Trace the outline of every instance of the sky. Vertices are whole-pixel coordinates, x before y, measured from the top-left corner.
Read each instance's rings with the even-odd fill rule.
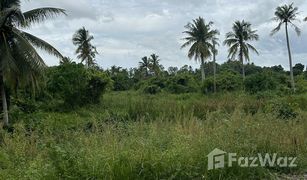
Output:
[[[220,31],[221,35],[219,36],[221,44],[219,48],[219,54],[217,58],[219,63],[227,61],[227,47],[221,45],[225,38],[225,34],[230,31],[234,21],[241,20],[249,21],[260,36],[260,40],[252,43],[258,50],[261,55],[251,54],[251,61],[257,65],[264,66],[282,65],[285,69],[289,69],[289,64],[286,44],[285,33],[283,29],[274,36],[270,36],[270,31],[278,24],[271,20],[274,15],[274,11],[277,6],[294,2],[294,5],[299,7],[300,15],[297,17],[302,20],[307,14],[307,1],[305,0],[226,0],[76,0],[22,0],[22,10],[25,11],[40,7],[56,7],[66,9],[68,16],[54,18],[25,30],[48,42],[58,49],[65,56],[72,57],[75,61],[79,62],[75,54],[76,47],[72,44],[72,36],[78,29],[84,26],[95,38],[93,42],[99,53],[97,57],[97,62],[101,67],[105,69],[114,65],[126,68],[135,67],[137,66],[142,57],[155,53],[160,57],[162,63],[165,67],[189,65],[193,67],[199,67],[199,63],[188,59],[187,54],[188,48],[181,50],[184,27],[187,23],[200,16],[204,18],[207,22],[214,21],[214,27]],[[294,63],[301,63],[307,65],[307,22],[300,21],[295,23],[302,29],[302,33],[300,37],[296,35],[293,29],[290,29],[290,37]],[[48,66],[57,65],[59,60],[40,51]]]

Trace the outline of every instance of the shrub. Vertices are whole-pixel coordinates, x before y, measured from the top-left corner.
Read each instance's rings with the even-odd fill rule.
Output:
[[[48,74],[47,90],[56,98],[59,98],[63,100],[65,105],[69,108],[73,108],[85,105],[89,103],[98,103],[102,94],[107,88],[111,81],[108,77],[101,72],[94,70],[85,69],[84,65],[80,64],[70,63],[72,64],[64,64],[54,68]]]
[[[278,113],[278,118],[287,119],[292,119],[296,118],[298,114],[295,112],[294,108],[290,106],[291,105],[284,103],[280,103],[282,104],[278,104],[276,107],[276,109]]]
[[[307,93],[307,79],[305,79],[303,75],[297,77],[297,82],[296,86],[298,94],[299,93]]]
[[[276,114],[277,118],[286,120],[291,119],[292,119],[296,118],[298,114],[295,110],[294,105],[294,103],[290,103],[286,101],[280,100],[281,99],[274,101],[270,103],[268,107],[270,110],[271,111]]]
[[[245,89],[248,92],[254,94],[258,92],[272,90],[276,90],[277,86],[277,80],[271,75],[273,74],[263,73],[258,73],[247,77],[244,83]]]
[[[86,90],[85,98],[87,102],[91,104],[92,103],[96,104],[100,103],[100,98],[102,95],[106,90],[108,86],[109,85],[111,84],[111,80],[103,73],[98,71],[91,71],[89,78],[89,79]]]
[[[154,77],[152,78],[147,82],[151,85],[155,85],[161,88],[162,89],[164,89],[166,87],[166,83],[164,82],[168,79],[161,77]]]
[[[113,90],[116,91],[125,91],[131,89],[131,88],[133,85],[133,81],[130,79],[128,74],[122,72],[114,75],[112,75],[111,79],[112,79],[114,83],[113,84]]]
[[[209,93],[213,93],[214,91],[214,78],[212,77],[210,77],[206,79],[203,83],[201,89],[202,93],[206,94]]]
[[[143,90],[149,86],[157,86],[161,89],[164,89],[166,87],[166,83],[164,83],[168,80],[167,79],[163,77],[153,77],[151,78],[146,80],[140,81],[134,88],[137,90],[141,90],[139,89]]]
[[[217,91],[222,92],[227,91],[231,91],[240,90],[242,86],[242,77],[238,74],[234,72],[229,71],[225,71],[217,75],[216,80]],[[214,82],[212,77],[206,79],[202,86],[202,92],[204,93],[213,92],[214,88],[213,87]]]
[[[144,88],[144,93],[149,94],[153,94],[151,95],[157,94],[161,92],[161,88],[159,86],[155,85],[149,85]]]
[[[170,78],[167,83],[167,90],[171,93],[179,94],[184,93],[188,93],[197,92],[199,86],[193,76],[186,74],[179,74],[175,76]]]

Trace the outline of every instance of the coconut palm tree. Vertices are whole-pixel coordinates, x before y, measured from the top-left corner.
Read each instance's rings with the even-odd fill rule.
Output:
[[[151,64],[150,59],[146,56],[144,57],[143,57],[141,62],[139,62],[139,66],[142,71],[145,71],[145,76],[148,77],[149,75],[149,69],[151,68]]]
[[[42,22],[49,18],[53,17],[60,14],[65,14],[65,10],[57,8],[41,8],[35,9],[25,12],[21,12],[20,0],[1,0],[0,5],[0,88],[2,101],[3,115],[3,123],[4,127],[9,126],[8,109],[6,100],[7,96],[5,90],[5,85],[11,85],[16,83],[25,85],[31,83],[34,88],[37,84],[37,78],[42,73],[44,68],[46,65],[34,47],[41,49],[57,57],[62,59],[63,57],[56,49],[46,42],[33,35],[23,31],[19,28],[28,28],[33,24]]]
[[[182,46],[181,48],[184,48],[190,46],[189,53],[188,51],[188,56],[191,60],[193,57],[196,61],[200,61],[201,65],[202,81],[206,80],[205,79],[205,60],[206,60],[212,56],[212,52],[213,46],[212,41],[217,34],[218,34],[218,30],[212,30],[211,27],[213,24],[213,22],[209,22],[207,25],[202,17],[200,17],[196,19],[191,23],[189,23],[184,27],[188,30],[182,32],[188,36],[182,39],[186,41]]]
[[[149,60],[151,64],[151,68],[155,75],[158,76],[159,76],[161,69],[160,60],[158,55],[154,54],[152,54],[149,59]]]
[[[96,63],[95,58],[98,53],[95,46],[93,46],[91,42],[94,38],[92,35],[90,35],[89,31],[84,28],[86,27],[84,27],[80,29],[73,35],[73,44],[78,47],[77,48],[76,52],[78,59],[80,59],[82,63],[86,63],[85,64],[88,68],[93,67],[97,64]]]
[[[272,30],[271,35],[273,35],[277,33],[281,28],[283,24],[285,26],[285,30],[286,36],[287,46],[289,58],[290,69],[291,85],[294,92],[295,90],[295,85],[293,71],[293,65],[291,52],[289,36],[288,30],[288,26],[290,25],[295,28],[294,29],[298,36],[301,32],[300,30],[294,23],[297,19],[298,12],[298,8],[293,6],[293,3],[289,5],[285,5],[277,7],[275,11],[275,17],[272,19],[277,22],[278,22],[278,26]]]
[[[250,61],[250,50],[256,53],[257,54],[259,54],[256,48],[250,44],[250,41],[256,41],[260,38],[259,37],[256,30],[252,30],[251,25],[250,23],[243,20],[244,21],[237,21],[233,24],[232,31],[227,33],[226,36],[226,40],[224,41],[224,45],[227,45],[229,48],[228,52],[229,52],[228,58],[232,59],[233,60],[237,57],[238,57],[242,65],[242,71],[243,81],[245,78],[245,72],[244,61]]]

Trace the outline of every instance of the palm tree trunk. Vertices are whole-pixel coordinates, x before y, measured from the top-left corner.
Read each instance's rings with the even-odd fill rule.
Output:
[[[149,77],[149,71],[147,67],[146,66],[145,73],[146,78]]]
[[[216,82],[216,54],[217,53],[213,52],[213,66],[214,80],[214,93],[218,92],[217,91]],[[214,49],[215,51],[215,47],[214,45]]]
[[[0,80],[1,96],[2,100],[3,116],[3,127],[8,127],[9,125],[8,110],[6,95],[4,83],[3,76],[0,76]]]
[[[287,44],[289,59],[290,68],[291,84],[292,88],[295,93],[295,86],[294,77],[293,70],[292,57],[291,53],[290,44],[288,32],[288,25],[287,21],[285,25],[286,35]]]
[[[201,60],[201,70],[202,78],[202,82],[204,82],[206,77],[205,76],[205,65],[203,57]]]
[[[244,82],[246,77],[245,70],[244,61],[243,56],[243,52],[241,48],[240,50],[240,61],[242,64],[242,72],[243,80]]]

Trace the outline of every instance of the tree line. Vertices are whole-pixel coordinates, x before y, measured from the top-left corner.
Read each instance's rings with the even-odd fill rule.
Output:
[[[218,39],[219,31],[212,28],[213,22],[206,23],[202,16],[185,25],[186,31],[182,32],[187,35],[184,39],[185,41],[181,48],[190,47],[188,56],[191,60],[193,58],[197,61],[201,61],[202,77],[202,81],[205,81],[204,64],[205,61],[213,56],[213,62],[215,62],[215,57],[217,53],[216,47]],[[257,34],[257,30],[252,29],[251,25],[252,24],[243,20],[241,21],[236,21],[233,25],[232,30],[226,34],[226,40],[222,43],[230,48],[228,50],[229,54],[228,57],[234,60],[238,58],[242,65],[242,71],[243,81],[245,78],[245,70],[244,63],[245,61],[250,62],[250,51],[254,52],[259,55],[259,53],[255,47],[250,42],[259,40],[259,35]],[[293,72],[293,64],[288,30],[289,26],[294,28],[295,32],[299,35],[301,34],[301,29],[294,23],[298,20],[299,9],[292,4],[280,6],[276,8],[273,19],[271,19],[278,23],[277,27],[272,30],[271,33],[272,36],[278,32],[279,32],[283,25],[285,30],[287,46],[289,58],[290,73],[292,90],[295,91],[295,84]],[[304,19],[306,22],[307,18]]]

